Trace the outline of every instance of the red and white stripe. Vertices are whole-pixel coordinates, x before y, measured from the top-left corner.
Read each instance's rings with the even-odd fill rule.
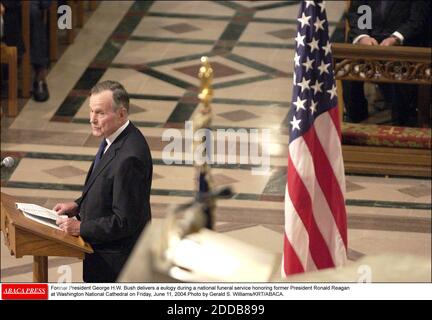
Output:
[[[347,225],[344,196],[345,188],[344,169],[341,148],[340,130],[338,116],[338,108],[334,107],[316,118],[312,127],[303,135],[293,141],[289,146],[287,185],[285,196],[285,231],[283,264],[282,273],[286,275],[345,265],[347,258]]]

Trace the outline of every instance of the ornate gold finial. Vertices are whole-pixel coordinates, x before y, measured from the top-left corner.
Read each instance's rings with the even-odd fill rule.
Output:
[[[200,67],[198,76],[201,80],[200,92],[198,96],[203,104],[202,110],[200,110],[203,114],[211,112],[210,103],[213,97],[212,80],[213,82],[213,70],[210,65],[208,57],[204,56],[201,59],[202,66]]]

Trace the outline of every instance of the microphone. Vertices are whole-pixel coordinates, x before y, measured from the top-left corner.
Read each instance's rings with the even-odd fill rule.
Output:
[[[11,157],[8,157],[4,158],[1,162],[1,167],[5,167],[10,168],[14,166],[15,162],[15,160]]]

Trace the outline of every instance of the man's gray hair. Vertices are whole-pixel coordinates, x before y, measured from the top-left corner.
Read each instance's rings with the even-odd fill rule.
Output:
[[[90,93],[91,95],[100,93],[107,90],[112,92],[113,100],[113,110],[115,111],[122,107],[124,107],[129,113],[129,96],[123,85],[116,81],[107,80],[102,82],[98,83],[92,88]]]

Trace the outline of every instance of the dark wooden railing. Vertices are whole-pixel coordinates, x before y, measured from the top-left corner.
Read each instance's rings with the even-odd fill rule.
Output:
[[[402,83],[428,85],[432,84],[431,64],[432,48],[427,48],[395,46],[391,47],[358,45],[336,43],[332,47],[333,58],[336,60],[335,69],[335,73],[336,79],[343,80],[352,80],[381,82]]]

